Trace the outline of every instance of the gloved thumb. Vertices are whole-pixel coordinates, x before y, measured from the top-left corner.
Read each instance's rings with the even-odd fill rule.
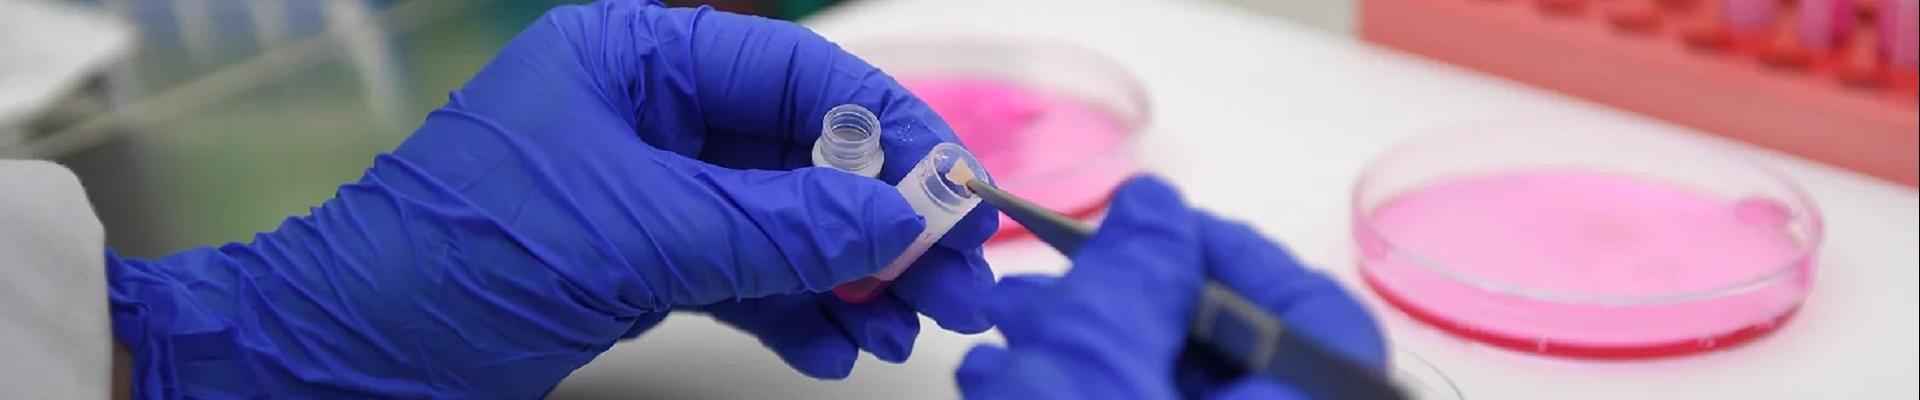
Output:
[[[1059,282],[1066,294],[1101,309],[1092,311],[1116,325],[1130,327],[1129,332],[1114,333],[1125,348],[1113,350],[1129,352],[1153,365],[1171,365],[1186,328],[1193,303],[1206,276],[1194,213],[1171,186],[1152,176],[1131,178],[1117,190],[1108,213],[1098,230],[1073,257],[1074,268]],[[1138,294],[1118,297],[1115,293]]]
[[[1386,357],[1384,341],[1375,322],[1361,305],[1342,286],[1327,275],[1305,267],[1281,246],[1260,235],[1250,226],[1217,218],[1203,213],[1196,217],[1210,272],[1217,280],[1236,291],[1247,295],[1249,300],[1280,316],[1292,332],[1313,338],[1345,356],[1377,370],[1386,367]]]
[[[721,207],[720,221],[677,221],[675,235],[707,243],[692,243],[689,249],[673,250],[671,276],[662,278],[689,289],[668,297],[677,306],[699,306],[723,300],[805,292],[825,292],[838,285],[873,274],[897,257],[926,226],[894,187],[874,179],[823,168],[803,168],[791,171],[737,170],[720,167],[674,154],[660,155],[691,180],[690,197],[678,208]],[[715,215],[689,210],[689,214]],[[681,267],[681,259],[691,263]]]
[[[1116,190],[1112,204],[1097,231],[1073,257],[1075,268],[1065,279],[1078,285],[1098,284],[1107,289],[1157,294],[1139,312],[1155,311],[1154,315],[1181,324],[1190,308],[1185,300],[1196,298],[1205,273],[1194,212],[1171,186],[1154,176],[1144,175],[1127,180]],[[1165,297],[1184,301],[1163,301]]]

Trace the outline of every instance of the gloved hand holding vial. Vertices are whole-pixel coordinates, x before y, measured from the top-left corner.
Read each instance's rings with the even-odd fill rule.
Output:
[[[966,148],[952,143],[940,143],[922,158],[895,184],[899,192],[926,225],[902,253],[874,275],[835,288],[834,293],[842,300],[855,303],[865,303],[875,298],[957,223],[980,203],[980,199],[961,184],[948,179],[949,173],[956,171],[986,171]],[[875,177],[886,156],[879,149],[883,131],[872,112],[858,105],[848,104],[831,109],[825,117],[821,134],[815,143],[813,157],[816,166],[832,168],[867,177]]]

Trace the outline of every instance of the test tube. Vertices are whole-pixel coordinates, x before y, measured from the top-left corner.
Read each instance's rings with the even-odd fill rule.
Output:
[[[884,155],[878,142],[882,131],[877,116],[862,106],[855,104],[844,104],[830,109],[823,119],[821,133],[813,147],[811,157],[815,166],[832,168],[866,177],[876,177],[884,163]]]
[[[1775,23],[1778,12],[1778,0],[1723,0],[1722,15],[1728,27],[1736,33],[1743,36],[1757,34],[1765,32]]]
[[[1804,0],[1799,3],[1799,10],[1797,14],[1800,40],[1801,44],[1812,50],[1823,52],[1830,50],[1843,38],[1852,33],[1854,19],[1853,0]]]
[[[1886,76],[1881,49],[1883,41],[1872,24],[1854,24],[1854,30],[1848,39],[1838,62],[1835,66],[1835,73],[1842,82],[1855,87],[1876,88],[1882,85]]]
[[[913,210],[925,220],[925,228],[899,256],[874,275],[834,288],[835,295],[846,302],[862,303],[873,299],[967,214],[980,203],[981,198],[961,184],[955,182],[947,175],[958,169],[964,169],[963,175],[970,175],[991,183],[977,159],[961,146],[951,143],[939,143],[904,176],[896,188]]]
[[[1912,69],[1920,62],[1920,0],[1882,0],[1879,10],[1879,27],[1881,31],[1881,47],[1885,57],[1895,68]]]

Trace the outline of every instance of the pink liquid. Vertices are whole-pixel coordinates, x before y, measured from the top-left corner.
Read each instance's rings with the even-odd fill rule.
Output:
[[[1372,208],[1355,227],[1368,281],[1384,298],[1419,318],[1459,334],[1510,347],[1580,356],[1623,357],[1667,355],[1723,346],[1763,334],[1796,308],[1811,283],[1806,245],[1789,231],[1794,217],[1782,202],[1765,198],[1723,199],[1680,187],[1616,175],[1574,171],[1541,171],[1467,177],[1412,190]]]
[[[992,176],[999,187],[1050,209],[1076,216],[1085,216],[1099,210],[1114,189],[1132,170],[1132,154],[1122,145],[1134,129],[1107,111],[1081,100],[997,79],[965,77],[909,77],[902,83],[935,110],[954,130]],[[1018,227],[1002,216],[1002,233]]]

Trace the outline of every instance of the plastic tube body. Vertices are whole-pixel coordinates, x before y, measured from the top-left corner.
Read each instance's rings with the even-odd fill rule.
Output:
[[[980,202],[980,198],[959,183],[951,182],[946,174],[958,166],[970,169],[978,179],[986,179],[984,169],[969,151],[956,144],[942,143],[937,145],[909,171],[896,186],[900,194],[926,223],[926,227],[902,253],[875,275],[834,288],[835,294],[843,300],[856,303],[865,302],[877,296],[889,283],[897,278]],[[812,161],[815,166],[829,168],[868,177],[876,177],[884,163],[884,154],[879,144],[881,129],[877,116],[863,106],[846,104],[829,110],[823,118],[821,135],[815,142],[812,151]]]
[[[962,184],[951,181],[947,174],[956,168],[967,168],[973,171],[984,171],[976,159],[961,146],[950,143],[937,144],[895,187],[913,209],[924,219],[926,227],[902,253],[880,271],[870,277],[835,288],[834,293],[843,300],[856,303],[865,302],[877,296],[892,281],[896,279],[982,200]],[[976,179],[986,179],[982,173],[975,172]]]

